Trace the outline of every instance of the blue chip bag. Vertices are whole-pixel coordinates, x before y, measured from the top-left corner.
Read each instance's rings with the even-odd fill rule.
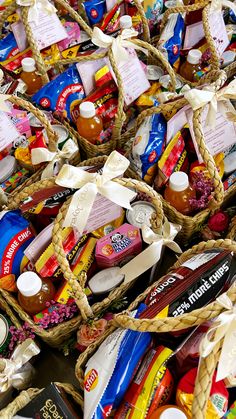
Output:
[[[58,111],[62,113],[66,118],[72,119],[71,114],[74,108],[85,96],[83,85],[75,64],[74,64],[61,74],[41,88],[33,97],[32,100],[47,110]]]
[[[104,15],[106,12],[106,1],[104,0],[87,0],[83,3],[84,9],[85,7],[86,14],[88,18],[91,25],[93,25],[99,23],[102,19]]]
[[[12,274],[17,277],[21,272],[23,265],[24,251],[28,246],[35,236],[30,226],[30,224],[21,214],[19,210],[9,211],[4,214],[0,220],[0,234],[1,238],[0,245],[0,278]]]
[[[144,333],[128,330],[118,329],[107,337],[87,363],[86,368],[84,386],[84,418],[101,419],[110,416],[111,411],[118,407],[147,350],[150,346],[152,339],[150,333]],[[136,313],[135,317],[139,316],[146,306],[142,303]]]
[[[2,39],[0,39],[0,62],[4,61],[12,57],[18,53],[19,51],[17,43],[14,36],[12,32],[11,32]]]
[[[129,157],[130,162],[133,169],[144,181],[150,185],[152,185],[153,182],[158,170],[158,161],[164,151],[166,134],[167,126],[165,118],[159,113],[146,118],[145,119],[140,126],[136,134]]]
[[[234,24],[236,23],[236,15],[232,9],[229,9],[229,21]]]
[[[159,47],[158,47],[164,54],[168,60],[170,64],[174,67],[177,72],[180,62],[180,51],[182,44],[183,31],[185,26],[184,19],[181,14],[173,13],[169,17],[164,29],[160,36]]]

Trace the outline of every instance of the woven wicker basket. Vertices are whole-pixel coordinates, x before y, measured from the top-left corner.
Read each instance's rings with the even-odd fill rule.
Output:
[[[131,284],[122,285],[113,291],[101,302],[94,304],[91,308],[83,291],[83,286],[86,279],[85,274],[81,275],[81,279],[79,282],[71,271],[62,244],[62,228],[63,220],[69,205],[70,199],[64,203],[54,223],[53,236],[53,243],[56,255],[64,276],[71,286],[75,296],[75,300],[81,314],[74,318],[47,330],[43,329],[34,323],[32,319],[21,307],[14,296],[9,292],[2,290],[0,291],[7,302],[17,313],[21,319],[27,322],[35,333],[51,346],[56,347],[60,346],[78,327],[81,321],[93,316],[105,309],[118,298],[124,295]],[[119,184],[133,188],[148,195],[156,209],[156,215],[152,220],[153,229],[156,230],[162,225],[163,219],[163,214],[161,202],[157,193],[150,187],[144,183],[130,178],[120,178],[115,180]],[[30,196],[35,192],[55,185],[55,179],[45,179],[32,184],[13,197],[9,202],[7,209],[11,210],[19,207],[20,202]],[[78,166],[91,166],[105,162],[106,157],[101,157],[88,160]],[[127,176],[132,176],[133,172],[128,170],[126,173]]]
[[[209,20],[209,16],[211,4],[211,0],[201,0],[190,5],[182,6],[178,6],[171,8],[167,9],[163,17],[161,24],[161,30],[164,28],[170,15],[173,13],[185,13],[187,14],[191,12],[197,11],[202,9],[202,19],[205,36],[208,46],[211,52],[210,69],[213,70],[220,70],[220,58],[218,55],[213,38],[210,31]],[[236,68],[236,63],[233,63],[223,69],[227,72],[227,76],[230,77],[235,74]],[[183,82],[193,87],[202,84],[201,78],[199,82],[190,82],[182,77],[178,74],[179,79]],[[152,39],[152,44],[156,46],[159,41],[159,36]],[[205,80],[205,76],[203,76],[202,80]]]
[[[43,389],[31,388],[30,389],[23,391],[5,408],[1,410],[0,411],[0,417],[3,419],[10,419],[15,415],[40,393]],[[82,398],[78,392],[71,384],[63,383],[55,383],[56,385],[65,391],[68,395],[72,396],[76,404],[83,408],[83,402]]]
[[[53,129],[53,125],[51,125],[49,121],[42,111],[34,107],[34,105],[27,101],[23,99],[16,96],[10,96],[8,101],[15,105],[19,106],[24,109],[33,114],[41,123],[44,127],[48,138],[48,146],[49,150],[53,152],[57,151],[57,147],[58,137],[56,133]],[[8,199],[11,199],[11,196],[15,196],[23,189],[27,186],[36,181],[36,179],[39,180],[42,172],[42,169],[35,167],[34,172],[29,178],[15,189],[8,195]],[[77,145],[77,140],[75,132],[73,128],[66,125],[71,137]],[[78,152],[74,158],[70,160],[72,164],[77,164],[81,161],[80,157],[80,153],[78,149]]]
[[[228,239],[236,241],[236,216],[234,216],[231,221],[228,231],[227,238]]]
[[[17,9],[20,9],[22,22],[23,22],[28,42],[33,54],[36,64],[38,70],[42,78],[43,84],[46,84],[49,80],[47,73],[48,69],[43,59],[41,54],[36,40],[35,40],[33,32],[29,24],[28,19],[29,6],[18,6],[15,0],[1,13],[0,17],[0,35],[2,35],[2,29],[5,22],[10,15],[16,12]],[[58,0],[57,3],[65,9],[66,9],[68,13],[80,26],[90,37],[92,33],[91,28],[87,24],[77,12],[71,7],[67,1],[63,0]]]
[[[101,336],[98,340],[87,348],[79,357],[76,364],[75,373],[81,387],[83,388],[84,375],[86,363],[104,340],[108,336],[118,327],[144,332],[165,333],[187,329],[191,327],[199,325],[218,316],[224,309],[216,300],[206,306],[201,308],[177,317],[169,317],[157,319],[135,319],[126,312],[116,315],[111,322],[111,327],[107,329],[105,334]],[[219,348],[218,346],[212,355],[205,359],[199,379],[195,386],[194,401],[192,411],[192,419],[203,419],[210,388],[211,378],[215,368],[215,363],[213,367],[213,356],[215,357]],[[184,262],[194,255],[208,249],[221,248],[232,251],[236,254],[236,243],[228,239],[226,240],[213,240],[206,242],[202,242],[183,253],[173,267],[178,268]],[[150,287],[143,293],[139,295],[129,307],[129,311],[136,309],[139,304],[143,301],[154,286],[158,285],[160,279]],[[227,293],[232,302],[236,303],[236,290],[235,286],[231,286]],[[212,368],[206,369],[210,362]]]
[[[224,188],[213,158],[210,154],[205,144],[203,132],[201,124],[201,119],[202,109],[200,109],[193,112],[193,127],[197,144],[203,160],[207,168],[214,183],[214,190],[213,195],[214,199],[209,207],[193,216],[186,216],[180,213],[161,197],[164,211],[169,221],[182,225],[182,229],[178,235],[178,239],[182,244],[187,245],[190,239],[197,235],[209,214],[214,209],[219,207],[223,202],[226,203],[235,195],[236,185],[232,185],[224,194]],[[136,130],[145,118],[156,113],[163,113],[167,119],[173,114],[173,111],[177,111],[188,104],[187,100],[182,98],[162,104],[155,108],[151,108],[141,113],[136,122]],[[217,91],[223,84],[227,77],[225,72],[215,72],[221,75],[219,78],[213,85]]]

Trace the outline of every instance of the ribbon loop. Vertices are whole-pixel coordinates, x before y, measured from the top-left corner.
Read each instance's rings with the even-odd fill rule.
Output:
[[[30,22],[34,22],[38,24],[40,9],[44,12],[49,15],[56,13],[57,13],[57,9],[47,0],[16,0],[16,2],[18,6],[29,7],[28,17],[28,21]]]
[[[182,253],[182,251],[178,244],[174,240],[175,237],[181,229],[181,226],[171,223],[166,219],[162,228],[162,232],[159,234],[154,233],[152,229],[145,224],[142,228],[142,235],[143,239],[149,246],[142,252],[121,268],[120,273],[124,275],[125,277],[124,283],[127,283],[131,281],[136,278],[155,265],[160,259],[163,246],[167,246],[172,250],[177,253]]]
[[[60,170],[63,165],[67,159],[73,158],[78,151],[78,147],[72,139],[68,139],[63,146],[62,150],[58,150],[57,152],[52,152],[45,148],[41,147],[33,148],[31,151],[31,158],[33,165],[37,165],[44,162],[49,162],[49,163],[42,173],[41,179],[49,178],[54,176],[54,167],[57,162]]]
[[[126,48],[130,48],[134,49],[139,50],[148,55],[148,51],[144,48],[129,41],[129,39],[138,35],[138,33],[133,29],[126,29],[122,31],[122,33],[115,38],[111,36],[105,34],[97,27],[93,28],[92,41],[96,46],[103,48],[107,48],[105,49],[111,48],[115,59],[117,63],[120,63],[128,60],[129,56]]]
[[[201,90],[197,89],[192,89],[184,93],[184,97],[189,103],[194,111],[204,107],[204,106],[208,105],[208,111],[206,120],[206,124],[212,128],[214,128],[216,123],[216,115],[218,111],[222,113],[227,119],[236,119],[236,111],[229,99],[236,99],[236,79],[235,79],[225,87],[216,92],[210,86],[207,88]]]
[[[218,343],[223,339],[223,342],[221,352],[219,359],[217,371],[216,381],[219,381],[236,373],[236,306],[234,307],[231,301],[225,292],[215,300],[225,309],[215,320],[211,328],[207,332],[202,340],[199,350],[200,354],[200,358],[199,365],[201,361],[201,357],[204,358],[208,356],[213,350]]]
[[[129,165],[129,160],[114,150],[108,158],[104,166],[102,174],[92,173],[87,172],[79,168],[68,165],[64,165],[56,178],[56,182],[58,185],[79,190],[74,193],[63,224],[64,227],[69,226],[76,228],[81,235],[84,231],[97,194],[97,192],[112,202],[126,209],[130,209],[130,202],[136,195],[136,193],[114,181],[112,179],[122,175],[127,169]]]
[[[39,354],[40,350],[36,344],[32,339],[29,338],[17,346],[12,355],[10,359],[1,359],[1,362],[4,366],[3,370],[0,374],[0,392],[6,392],[10,386],[21,389],[27,379],[29,378],[29,374],[32,370],[27,365],[28,361],[35,355]]]

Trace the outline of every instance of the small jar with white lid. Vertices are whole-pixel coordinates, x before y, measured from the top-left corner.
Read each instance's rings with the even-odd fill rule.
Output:
[[[185,215],[191,214],[192,208],[190,203],[190,199],[195,198],[196,195],[194,190],[192,188],[189,183],[188,175],[184,172],[180,171],[174,173],[170,176],[169,183],[165,190],[164,195],[165,200],[171,204],[176,210]]]

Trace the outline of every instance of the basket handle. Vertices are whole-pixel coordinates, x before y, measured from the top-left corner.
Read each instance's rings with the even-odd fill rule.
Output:
[[[228,230],[229,232],[227,236],[227,239],[236,240],[236,216],[233,217]]]
[[[189,313],[175,317],[169,317],[153,319],[136,319],[125,313],[117,314],[111,322],[112,325],[142,332],[154,332],[163,333],[181,330],[201,324],[219,315],[224,309],[216,300],[205,307],[197,309]],[[224,249],[231,250],[236,253],[236,242],[227,239],[225,240],[222,239],[218,240],[212,240],[205,242],[201,242],[182,254],[172,268],[178,268],[182,263],[190,258],[190,256],[208,249],[216,248],[220,247]],[[161,281],[159,280],[150,286],[146,291],[136,298],[136,299],[129,307],[129,311],[135,309],[140,302],[142,302],[152,289]],[[233,303],[236,302],[236,296],[235,285],[232,285],[228,291],[227,294]]]
[[[92,315],[92,311],[89,305],[87,298],[84,293],[83,288],[85,277],[83,274],[80,278],[79,282],[77,278],[71,271],[70,266],[65,254],[62,243],[62,236],[63,222],[69,206],[71,198],[64,203],[59,212],[54,223],[53,234],[52,240],[59,264],[62,269],[64,277],[72,288],[76,303],[81,312],[82,316],[85,320]],[[145,183],[130,179],[122,178],[117,178],[112,180],[124,186],[129,187],[133,187],[138,190],[146,193],[151,198],[154,205],[156,209],[156,216],[154,221],[153,219],[153,228],[158,228],[163,221],[164,213],[163,215],[162,205],[157,193],[149,187]]]
[[[54,131],[49,121],[42,111],[38,109],[33,105],[29,102],[17,96],[11,96],[8,100],[13,104],[17,105],[27,110],[27,111],[32,113],[42,124],[45,128],[49,142],[49,150],[52,151],[56,151],[57,149],[57,145],[58,137],[56,133]]]

